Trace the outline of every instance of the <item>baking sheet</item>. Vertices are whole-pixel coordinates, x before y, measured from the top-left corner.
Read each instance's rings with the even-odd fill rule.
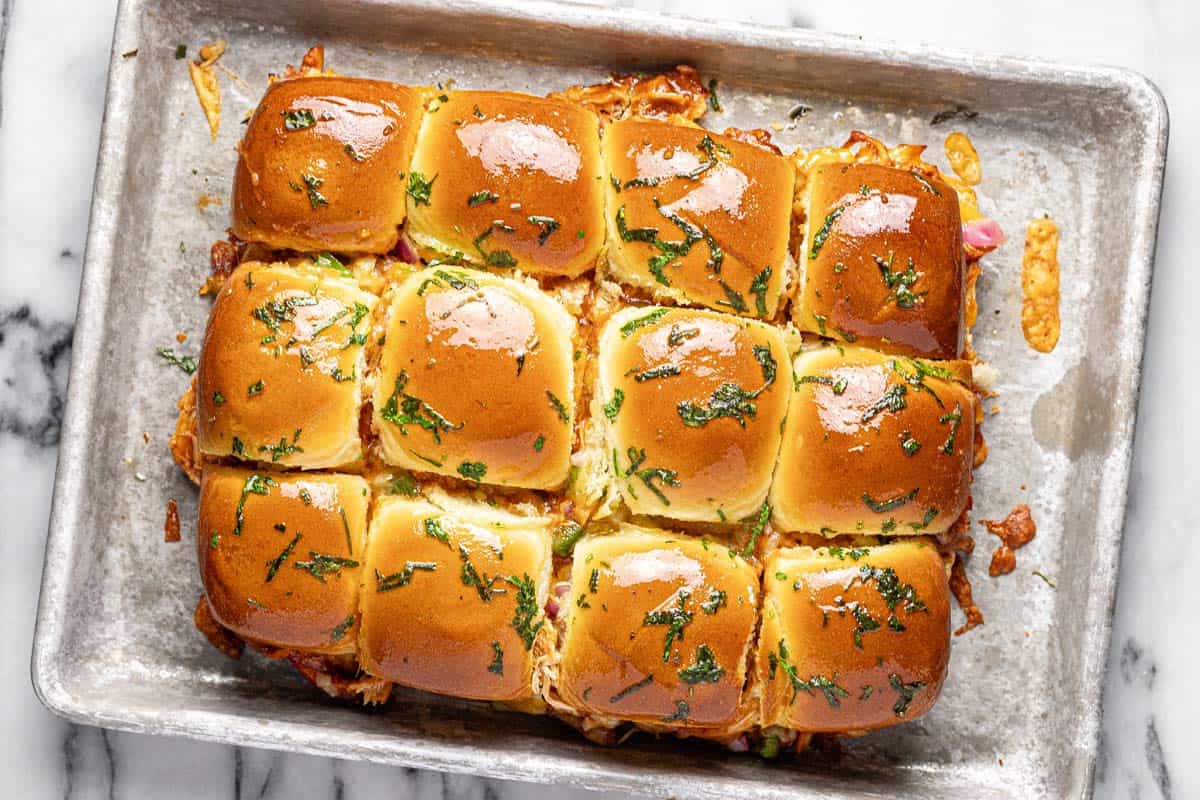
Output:
[[[849,37],[662,18],[632,11],[550,4],[361,0],[246,2],[233,0],[121,0],[33,655],[34,688],[50,709],[79,723],[502,777],[680,797],[1087,797],[1091,792],[1099,725],[1100,684],[1107,652],[1167,129],[1166,109],[1154,86],[1131,72],[868,44]],[[187,377],[153,355],[159,345],[196,353],[209,306],[194,291],[208,271],[208,244],[224,236],[240,120],[275,73],[318,40],[326,44],[329,65],[340,72],[421,84],[454,78],[459,86],[544,91],[604,77],[608,70],[692,64],[719,81],[724,114],[708,116],[710,128],[788,123],[788,111],[800,101],[814,110],[774,135],[783,148],[838,143],[855,127],[893,142],[928,142],[936,162],[946,131],[968,131],[983,158],[982,208],[1007,230],[1011,242],[984,261],[975,348],[1000,370],[1000,412],[984,424],[992,456],[977,474],[975,517],[1001,518],[1016,502],[1030,503],[1040,530],[1007,578],[987,579],[988,536],[969,569],[989,624],[955,640],[949,679],[939,705],[924,719],[846,743],[842,751],[773,764],[699,744],[636,739],[620,749],[599,749],[556,722],[402,690],[384,711],[361,711],[328,701],[282,666],[251,656],[234,663],[212,649],[192,627],[190,616],[200,589],[188,523],[183,544],[162,543],[166,498],[177,498],[183,521],[195,519],[195,492],[164,448]],[[1062,229],[1063,336],[1053,356],[1036,355],[1020,338],[1020,243],[1027,220],[1051,212]],[[176,44],[195,48],[216,37],[229,40],[225,63],[246,85],[221,76],[225,107],[219,142],[211,143]],[[932,113],[961,103],[979,116],[929,128]],[[198,210],[200,194],[223,201]],[[1031,573],[1033,568],[1052,577],[1056,590]]]

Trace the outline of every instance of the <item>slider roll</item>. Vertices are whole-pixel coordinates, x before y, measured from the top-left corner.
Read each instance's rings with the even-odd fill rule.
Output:
[[[599,397],[607,427],[611,467],[621,495],[632,512],[689,521],[736,522],[757,512],[766,499],[792,387],[789,356],[781,333],[772,326],[711,311],[658,307],[624,309],[610,319],[601,335]]]
[[[599,123],[595,114],[581,105],[511,92],[448,91],[433,100],[424,121],[406,186],[410,221],[408,233],[426,257],[496,269],[513,268],[536,275],[576,276],[593,267],[604,243],[603,206],[599,145]]]
[[[362,393],[361,382],[366,364],[364,350],[376,298],[336,271],[305,262],[296,266],[247,262],[232,273],[218,294],[210,314],[198,369],[197,390],[197,429],[200,453],[305,469],[346,467],[362,458],[358,426]]]
[[[202,583],[213,615],[220,624],[246,640],[265,645],[323,654],[342,654],[355,652],[360,574],[364,551],[369,489],[361,477],[335,474],[305,475],[211,466],[205,472],[200,491],[197,548]]]
[[[628,720],[653,730],[674,730],[723,740],[749,725],[753,710],[742,695],[757,616],[758,579],[753,567],[725,547],[684,535],[623,525],[615,534],[586,538],[576,546],[571,575],[571,593],[562,600],[567,616],[560,646],[561,659],[554,688],[563,701],[583,715],[615,725]]]
[[[936,359],[960,358],[964,341],[965,274],[959,206],[955,190],[939,179],[916,172],[871,164],[828,163],[815,168],[807,181],[805,233],[799,257],[802,279],[793,319],[800,328],[845,342],[854,342],[889,352]]]
[[[374,397],[374,421],[384,459],[388,464],[465,479],[471,483],[542,489],[556,488],[565,481],[569,468],[574,412],[573,346],[574,321],[558,303],[528,283],[459,267],[443,266],[415,273],[396,289],[390,305]]]
[[[900,356],[888,356],[862,348],[836,346],[804,352],[793,363],[795,385],[771,492],[774,525],[778,530],[798,533],[911,535],[942,533],[962,514],[969,502],[975,431],[975,396],[970,388],[970,365],[966,362],[931,362]]]
[[[268,88],[249,123],[239,149],[233,189],[233,234],[243,240],[287,250],[384,253],[395,247],[406,212],[404,182],[422,113],[422,90],[376,80],[321,76],[277,80]]]
[[[764,573],[764,603],[756,662],[761,691],[761,723],[764,728],[779,727],[808,732],[852,733],[888,726],[920,717],[932,707],[942,687],[949,658],[950,613],[947,567],[931,541],[922,537],[887,545],[859,547],[788,548],[771,555]]]
[[[787,252],[795,176],[790,162],[770,150],[696,127],[627,119],[607,126],[603,140],[610,270],[616,280],[652,293],[656,298],[717,309],[738,315],[765,318],[774,317],[794,266]]]
[[[542,649],[543,609],[547,598],[550,563],[548,519],[519,517],[481,505],[458,503],[446,509],[422,501],[387,496],[378,503],[373,519],[361,600],[362,625],[359,643],[359,660],[365,672],[408,686],[460,697],[500,701],[530,699],[533,660]]]

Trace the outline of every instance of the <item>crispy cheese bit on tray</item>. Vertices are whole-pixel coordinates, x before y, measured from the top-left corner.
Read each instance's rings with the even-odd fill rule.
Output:
[[[794,322],[802,329],[847,342],[856,342],[890,352],[940,359],[956,358],[961,354],[964,340],[965,273],[959,204],[951,187],[936,177],[880,165],[826,163],[815,168],[808,178],[805,231],[800,251],[801,289],[793,310]]]
[[[628,119],[608,126],[604,139],[610,272],[616,280],[676,303],[703,306],[739,315],[768,319],[774,317],[793,268],[787,249],[794,175],[790,162],[758,145],[688,126]]]
[[[577,104],[516,93],[447,90],[432,100],[424,120],[406,185],[410,222],[407,233],[426,258],[496,269],[518,269],[531,274],[576,276],[593,267],[604,245],[603,189],[601,185],[598,122],[594,113]]]
[[[233,190],[233,233],[243,241],[263,243],[273,248],[318,251],[386,253],[395,246],[406,212],[404,192],[406,176],[422,114],[421,90],[377,80],[318,76],[278,80],[268,88],[249,123],[240,146]]]
[[[358,425],[366,360],[364,346],[376,299],[337,270],[317,265],[331,262],[327,256],[295,265],[246,262],[230,275],[214,302],[199,363],[196,394],[199,450],[204,454],[309,469],[349,466],[362,457]]]
[[[529,283],[449,265],[415,273],[396,289],[387,313],[386,331],[374,399],[374,428],[379,435],[383,459],[391,465],[464,479],[471,483],[543,489],[558,488],[567,479],[575,418],[573,342],[574,321],[556,301]]]
[[[444,509],[421,500],[387,496],[380,501],[373,518],[361,604],[362,624],[359,649],[363,670],[399,684],[454,696],[501,701],[530,699],[533,664],[543,649],[543,609],[547,598],[550,565],[549,518],[521,517],[480,504],[457,502]]]
[[[1049,216],[1029,222],[1027,228],[1022,267],[1022,281],[1023,299],[1021,317],[1023,334],[1030,347],[1045,354],[1053,351],[1060,337],[1060,268],[1058,258],[1059,231],[1056,223]]]
[[[323,653],[354,653],[360,574],[364,551],[369,490],[366,482],[358,476],[327,474],[302,475],[214,466],[207,469],[201,485],[196,545],[204,589],[215,621],[241,638],[264,645]]]
[[[764,571],[764,600],[756,663],[761,688],[761,725],[817,732],[860,732],[919,718],[931,708],[941,689],[949,660],[950,608],[946,564],[930,540],[923,538],[870,547],[787,548],[774,553]]]
[[[993,553],[989,567],[989,575],[995,577],[1012,572],[1016,566],[1015,550],[1021,548],[1035,537],[1037,529],[1028,505],[1019,503],[1003,520],[980,520],[986,529],[1001,540],[997,548]]]
[[[966,362],[929,362],[911,358],[889,356],[860,348],[830,346],[802,353],[792,365],[795,385],[771,492],[774,526],[782,531],[833,534],[909,535],[945,531],[969,504],[975,425],[975,397],[970,387],[970,365]]]
[[[611,722],[632,721],[651,730],[673,730],[725,740],[749,725],[754,708],[743,692],[756,622],[759,582],[753,566],[724,548],[683,534],[624,525],[613,534],[586,538],[576,546],[568,597],[564,599],[565,627],[560,645],[561,659],[554,688],[565,702],[582,714]]]
[[[215,142],[219,132],[221,113],[221,98],[219,85],[216,76],[216,63],[226,50],[225,40],[218,40],[200,47],[198,59],[188,63],[189,74],[195,91],[209,127],[211,139]]]
[[[633,513],[696,521],[735,523],[758,512],[766,498],[792,387],[789,357],[781,332],[772,326],[715,312],[677,308],[627,308],[609,319],[600,339],[600,378],[597,389],[608,431],[607,448],[611,451],[613,478],[622,497]]]
[[[976,150],[969,137],[964,133],[956,131],[947,135],[944,144],[944,152],[953,171],[962,181],[972,186],[980,183],[982,176],[980,159]]]
[[[591,109],[607,122],[631,116],[646,119],[658,119],[689,123],[701,118],[712,105],[712,94],[704,86],[694,68],[684,64],[668,71],[651,75],[637,73],[612,75],[607,81],[596,84],[575,86],[547,96],[578,103]]]

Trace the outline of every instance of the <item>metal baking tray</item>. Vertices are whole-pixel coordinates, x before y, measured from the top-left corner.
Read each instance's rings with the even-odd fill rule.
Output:
[[[1098,743],[1100,687],[1107,655],[1167,132],[1167,110],[1155,86],[1132,72],[880,44],[809,32],[665,18],[633,11],[533,2],[386,0],[121,0],[117,24],[32,663],[34,687],[47,707],[76,723],[524,780],[695,798],[1089,797]],[[453,78],[461,86],[543,91],[604,77],[610,69],[648,69],[690,62],[718,81],[725,113],[708,117],[709,126],[768,126],[802,101],[813,110],[775,135],[784,148],[840,142],[855,127],[894,142],[928,142],[936,160],[948,129],[968,130],[983,157],[982,203],[1009,233],[1010,243],[985,260],[975,347],[1000,370],[1000,412],[985,423],[991,456],[976,478],[976,516],[998,518],[1019,501],[1033,506],[1039,536],[1019,553],[1019,570],[1001,580],[986,577],[987,536],[969,569],[988,623],[955,641],[948,684],[933,713],[919,721],[846,742],[839,753],[815,753],[777,764],[695,743],[637,738],[616,750],[592,746],[557,722],[403,690],[385,710],[370,712],[329,702],[282,666],[251,656],[234,663],[211,648],[191,626],[191,611],[201,590],[190,542],[163,544],[162,525],[167,498],[178,498],[182,520],[194,520],[196,494],[164,448],[186,377],[154,357],[157,345],[196,352],[209,305],[196,297],[211,241],[224,237],[240,119],[259,97],[267,74],[293,62],[315,41],[325,42],[330,65],[341,72],[422,84]],[[1019,325],[1021,240],[1026,221],[1047,211],[1061,223],[1063,336],[1053,355],[1037,355],[1022,342]],[[220,38],[230,42],[223,63],[245,80],[245,87],[222,74],[225,110],[218,144],[212,144],[176,46]],[[960,104],[979,116],[930,127],[933,113]],[[225,199],[198,211],[201,193]],[[1056,590],[1030,572],[1035,568],[1053,578]]]

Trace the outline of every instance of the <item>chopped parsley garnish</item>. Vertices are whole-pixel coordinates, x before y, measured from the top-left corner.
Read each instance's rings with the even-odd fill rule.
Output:
[[[911,456],[916,454],[920,449],[922,445],[920,441],[916,440],[912,435],[910,431],[904,430],[900,437],[902,450],[906,456]]]
[[[538,237],[538,242],[539,246],[544,245],[546,241],[553,233],[559,229],[560,225],[559,221],[551,217],[533,215],[527,217],[527,221],[532,224],[538,226],[541,230]]]
[[[668,336],[668,345],[671,347],[676,347],[682,344],[685,340],[693,338],[700,334],[700,328],[682,328],[676,324],[671,326]]]
[[[620,388],[614,389],[612,399],[605,403],[602,408],[605,416],[610,422],[615,421],[624,402],[625,394]]]
[[[572,520],[566,520],[558,526],[554,534],[552,548],[554,554],[564,558],[570,557],[577,542],[583,535],[585,531],[583,526]]]
[[[517,266],[517,259],[507,250],[498,250],[488,251],[484,249],[483,244],[491,235],[496,228],[509,232],[514,231],[512,227],[500,222],[493,222],[473,241],[473,245],[479,253],[486,266],[509,268]]]
[[[666,626],[667,630],[665,635],[662,660],[665,664],[670,661],[672,646],[677,640],[682,641],[684,637],[684,628],[693,620],[693,614],[685,609],[685,604],[690,595],[686,589],[680,589],[677,595],[677,602],[675,607],[664,610],[651,611],[646,614],[643,621],[643,625],[650,626]]]
[[[289,544],[287,544],[281,553],[272,560],[267,563],[268,569],[266,575],[266,582],[268,583],[272,581],[279,569],[291,554],[297,544],[302,537],[301,533],[297,532]]]
[[[301,175],[301,179],[303,183],[312,209],[318,209],[319,207],[328,205],[328,201],[318,190],[324,183],[324,179],[318,178],[312,175],[306,173]]]
[[[473,207],[487,203],[496,202],[499,200],[499,195],[489,190],[484,189],[472,194],[468,197],[467,203],[469,207]]]
[[[248,397],[256,396],[262,393],[265,388],[264,380],[260,379],[254,383],[248,386],[247,393]]]
[[[894,261],[894,251],[890,251],[886,260],[876,254],[872,256],[880,271],[885,287],[889,289],[891,293],[885,299],[884,304],[893,300],[899,308],[910,309],[921,303],[928,292],[912,292],[912,285],[924,274],[915,270],[914,260],[910,257],[906,269],[902,272],[894,272],[892,268]]]
[[[560,399],[550,390],[546,390],[546,395],[551,406],[562,423],[567,424],[570,422],[570,416],[566,407]]]
[[[671,714],[662,718],[662,721],[667,722],[681,721],[688,718],[690,714],[690,707],[688,701],[680,699],[676,701],[676,710]]]
[[[905,397],[908,388],[903,384],[896,384],[889,387],[881,397],[865,409],[860,420],[864,423],[870,422],[873,418],[882,413],[887,412],[895,413],[906,408],[907,404]]]
[[[667,308],[659,308],[643,316],[630,320],[622,325],[620,329],[622,336],[626,338],[640,328],[653,324],[664,316],[671,310]]]
[[[188,375],[192,375],[197,370],[197,363],[195,357],[184,355],[178,355],[170,348],[164,347],[160,347],[156,349],[156,354],[168,363],[177,367]]]
[[[389,487],[389,493],[395,495],[397,494],[410,497],[414,497],[420,494],[420,488],[418,484],[411,474],[405,472],[398,475],[391,483]]]
[[[896,497],[884,500],[883,499],[877,500],[871,497],[869,493],[864,493],[862,496],[863,503],[871,510],[876,513],[886,513],[902,507],[916,498],[919,490],[915,488],[907,493]]]
[[[187,48],[186,44],[178,44],[174,51],[174,57],[177,61],[186,58]]]
[[[764,383],[764,388],[774,382],[777,374],[777,363],[774,358],[769,347],[765,345],[754,345],[752,351],[755,359],[759,364],[763,375]]]
[[[715,112],[720,112],[722,109],[717,93],[717,87],[718,83],[715,78],[708,81],[708,104],[710,109]]]
[[[700,606],[703,612],[709,615],[714,615],[722,606],[726,605],[726,592],[712,588],[709,593],[708,599],[701,603]]]
[[[314,125],[316,120],[311,110],[305,109],[298,109],[289,111],[280,112],[284,119],[284,126],[286,130],[293,131],[305,129]]]
[[[635,382],[643,382],[666,377],[681,375],[681,368],[676,364],[667,363],[651,368],[645,370],[634,375]]]
[[[842,214],[846,210],[847,206],[843,205],[832,210],[826,217],[822,224],[813,236],[809,254],[809,260],[816,259],[821,249],[832,232],[833,227],[837,220]]]
[[[766,298],[769,282],[772,272],[772,267],[766,267],[752,279],[750,286],[750,293],[755,295],[755,302],[756,312],[759,317],[764,317],[767,315]]]
[[[505,579],[517,589],[516,608],[511,624],[524,643],[526,650],[530,650],[538,632],[544,624],[544,619],[538,620],[534,625],[534,620],[538,615],[539,610],[536,591],[533,581],[527,573],[521,579],[510,575]]]
[[[422,173],[415,171],[409,171],[406,189],[406,193],[413,198],[415,205],[429,205],[431,194],[433,184],[438,176],[436,174],[431,178],[427,180]]]
[[[799,385],[810,383],[822,385],[830,387],[835,395],[843,395],[848,385],[845,378],[834,379],[828,376],[806,375],[794,378],[794,382],[798,389]]]
[[[439,520],[435,518],[426,518],[423,522],[424,534],[436,539],[449,547],[450,545],[449,535],[441,525]]]
[[[533,448],[535,452],[541,452],[544,446],[545,442],[545,436],[540,434],[534,441]]]
[[[657,239],[658,232],[656,228],[636,228],[632,229],[628,228],[626,219],[625,206],[623,205],[616,211],[615,220],[619,236],[625,242],[639,241],[649,243],[654,243]]]
[[[609,702],[613,704],[619,702],[631,694],[652,684],[655,678],[652,673],[641,680],[629,685],[621,690],[616,694],[609,698]]]
[[[869,554],[869,548],[845,548],[838,546],[831,546],[826,548],[829,555],[840,560],[850,559],[856,561]]]
[[[764,531],[771,514],[771,508],[769,501],[765,501],[759,510],[755,518],[751,529],[749,538],[742,551],[742,556],[746,558],[750,557],[755,553],[757,542]]]
[[[725,305],[731,308],[734,312],[739,314],[747,312],[748,308],[742,295],[731,287],[723,280],[719,280],[719,284],[726,294],[726,300],[716,302],[716,305]]]
[[[717,663],[714,653],[707,644],[701,644],[696,651],[693,663],[679,670],[678,673],[681,680],[690,685],[701,683],[718,683],[726,671]]]
[[[799,691],[811,694],[816,690],[820,690],[831,707],[840,708],[840,699],[850,696],[848,692],[836,683],[836,674],[831,678],[820,675],[815,675],[806,680],[799,678],[796,667],[790,661],[785,641],[781,639],[776,652],[768,653],[769,679],[774,681],[777,671],[781,669],[788,679],[793,692],[788,705],[794,704]]]
[[[498,641],[493,641],[491,645],[493,650],[493,659],[487,668],[488,672],[498,675],[503,675],[503,651]]]
[[[922,187],[926,191],[936,196],[940,196],[940,192],[922,175],[915,169],[911,169],[910,173],[914,178]]]
[[[734,383],[723,383],[713,391],[704,405],[691,401],[682,401],[677,404],[677,411],[686,427],[702,427],[712,420],[724,417],[731,418],[744,428],[746,424],[746,418],[755,418],[757,407],[753,400],[759,392],[749,392]]]
[[[652,482],[656,478],[665,486],[676,487],[680,486],[676,471],[663,468],[647,468],[635,472],[636,476],[643,482],[650,491],[654,493],[663,504],[669,506],[670,502],[661,489]]]
[[[951,423],[951,428],[948,436],[940,449],[946,455],[953,455],[955,444],[955,440],[962,418],[962,410],[961,405],[956,403],[955,407],[953,412],[942,415],[939,419],[939,423]]]
[[[215,405],[221,405],[225,403],[226,399],[222,393],[216,390],[212,395],[212,403]]]
[[[355,620],[355,615],[352,613],[341,623],[331,630],[331,642],[337,642],[344,638],[346,634],[353,625]]]
[[[407,586],[412,580],[416,570],[435,571],[438,565],[434,562],[424,562],[406,561],[403,569],[397,572],[385,575],[375,570],[376,592],[384,592]]]
[[[889,678],[889,684],[898,694],[898,698],[894,704],[892,710],[897,717],[904,717],[910,705],[916,694],[928,685],[924,682],[920,681],[906,684],[897,673],[890,673]]]
[[[599,568],[593,568],[590,574],[588,585],[590,593],[595,594],[598,590],[599,572]]]
[[[277,445],[263,445],[258,448],[258,452],[263,452],[270,453],[272,462],[277,462],[294,453],[304,453],[303,449],[297,443],[301,433],[301,429],[297,429],[294,434],[290,444],[283,435]]]
[[[463,478],[479,483],[485,475],[487,470],[486,465],[482,462],[475,462],[463,461],[456,470]]]
[[[250,494],[269,496],[270,488],[279,485],[269,476],[262,476],[256,473],[249,476],[244,484],[240,494],[235,513],[235,525],[233,529],[234,535],[241,535],[244,524],[244,512],[246,500]]]
[[[407,436],[407,425],[416,425],[433,435],[435,442],[441,443],[441,433],[455,431],[463,428],[463,422],[455,425],[430,405],[405,391],[409,379],[406,371],[402,370],[396,379],[393,392],[381,412],[382,419],[399,427],[402,435]]]
[[[322,583],[325,583],[325,575],[332,573],[337,575],[343,567],[354,568],[359,566],[359,562],[352,559],[309,551],[309,560],[294,562],[293,567],[307,572]]]
[[[344,146],[344,150],[347,154],[350,157],[355,161],[361,162],[366,160],[367,156],[361,154],[356,150],[352,144],[346,143]]]
[[[503,578],[498,575],[489,578],[485,572],[482,577],[470,560],[470,554],[464,546],[459,545],[459,553],[462,566],[460,575],[463,586],[474,586],[482,602],[489,602],[495,594],[503,594],[507,590],[495,588],[495,583]]]
[[[297,308],[317,305],[318,299],[308,294],[290,296],[282,300],[273,299],[252,310],[251,316],[263,324],[273,333],[278,333],[282,324],[286,322],[294,322]]]
[[[445,270],[439,269],[434,271],[434,275],[443,280],[455,290],[472,289],[470,290],[478,289],[478,284],[470,276],[463,272],[452,272]]]
[[[319,268],[330,269],[345,277],[353,277],[353,271],[332,254],[325,252],[315,257],[313,263]]]

